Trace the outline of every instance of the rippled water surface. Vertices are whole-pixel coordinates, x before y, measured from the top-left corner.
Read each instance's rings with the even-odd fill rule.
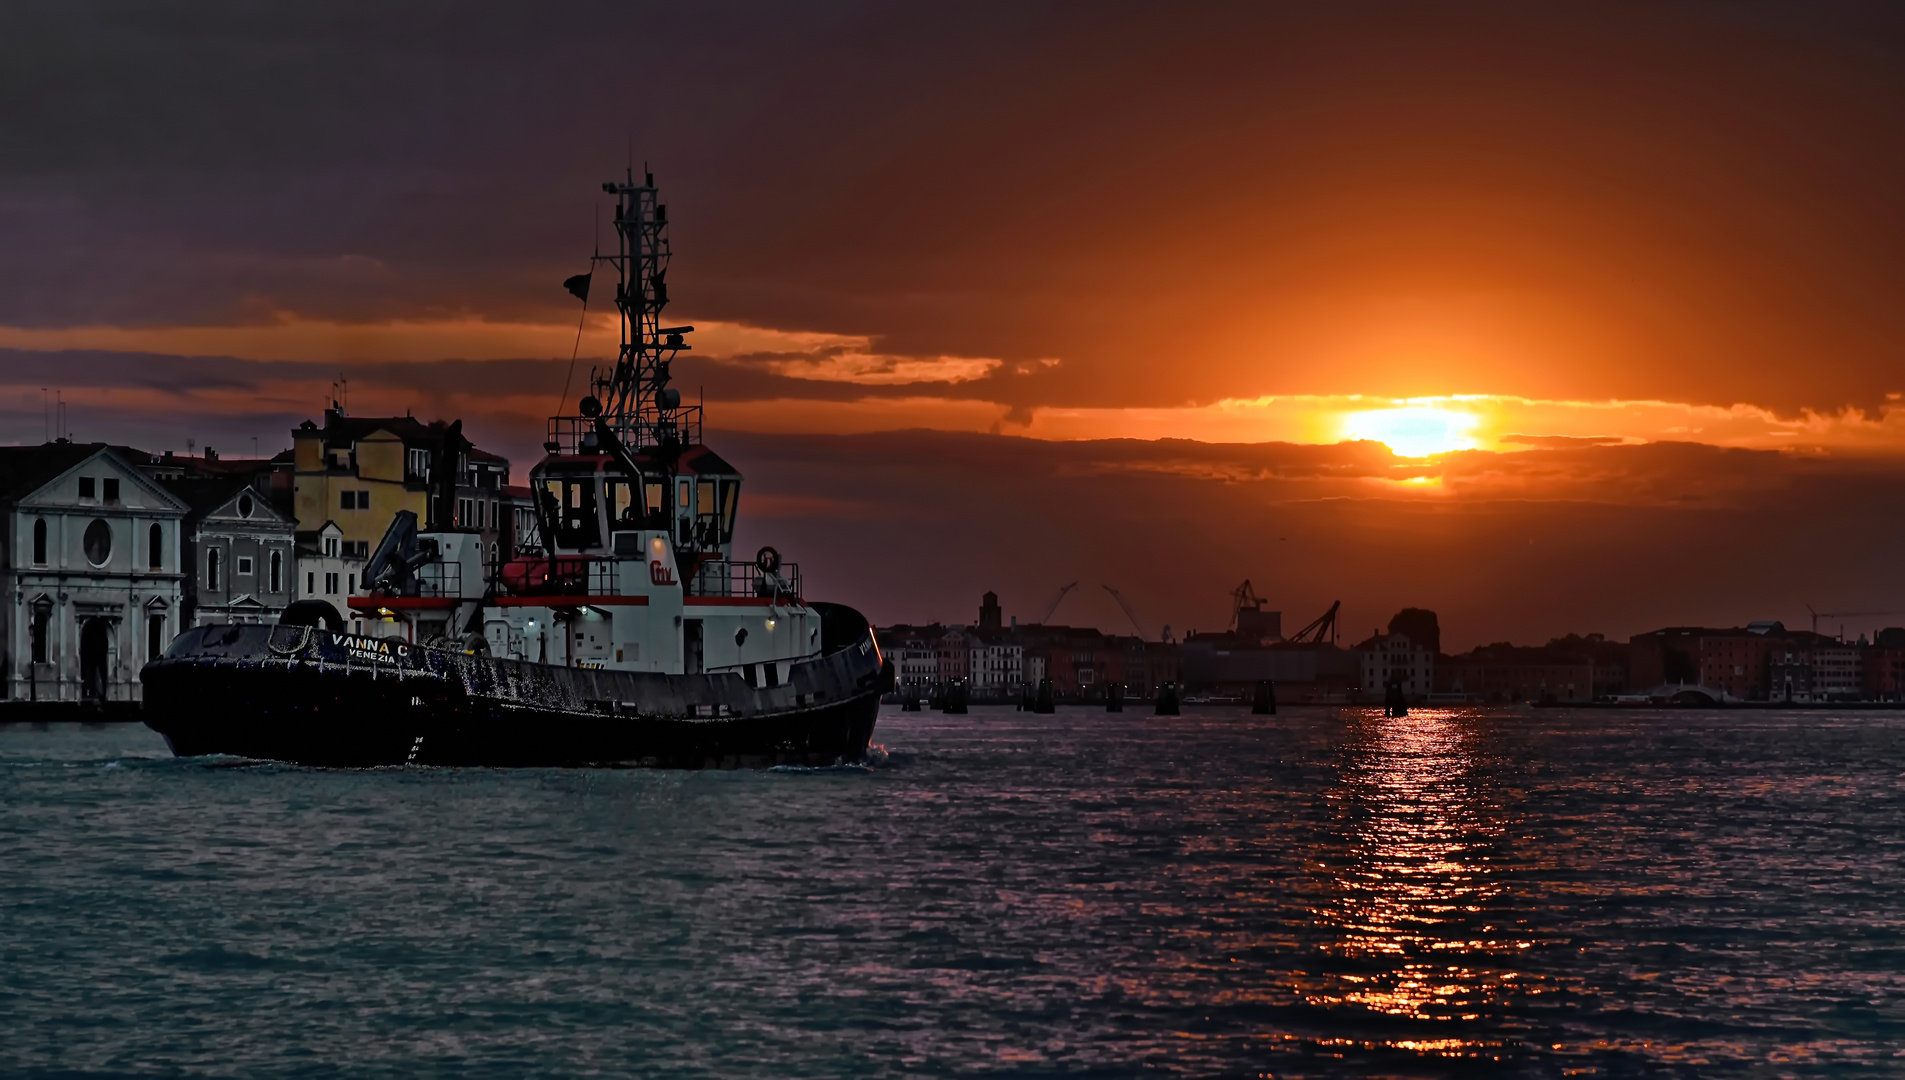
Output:
[[[1905,1073],[1905,720],[1888,713],[1421,712],[1395,720],[1362,710],[1292,710],[1272,719],[1216,710],[1170,719],[1069,710],[1052,718],[983,709],[965,717],[891,713],[875,736],[886,752],[872,768],[701,774],[414,769],[343,773],[170,756],[143,727],[0,728],[0,1074],[21,1075],[318,1076],[837,1075],[1792,1075]]]

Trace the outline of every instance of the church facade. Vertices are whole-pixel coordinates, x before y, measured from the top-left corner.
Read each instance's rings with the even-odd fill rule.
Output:
[[[136,701],[141,698],[140,669],[179,633],[182,608],[181,531],[188,505],[140,469],[138,452],[97,444],[61,442],[31,447],[0,447],[0,593],[6,609],[0,621],[0,691],[6,699],[98,703]]]

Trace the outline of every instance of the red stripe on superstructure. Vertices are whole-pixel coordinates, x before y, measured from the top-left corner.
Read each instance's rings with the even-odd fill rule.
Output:
[[[497,596],[489,602],[497,607],[568,607],[591,606],[649,606],[650,598],[646,595],[606,595],[600,596],[550,595],[544,596],[526,595]]]

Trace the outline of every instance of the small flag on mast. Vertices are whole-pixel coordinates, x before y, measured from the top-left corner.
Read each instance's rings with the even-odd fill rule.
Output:
[[[566,289],[580,300],[587,303],[592,275],[592,270],[591,272],[573,276],[565,280],[563,284]]]

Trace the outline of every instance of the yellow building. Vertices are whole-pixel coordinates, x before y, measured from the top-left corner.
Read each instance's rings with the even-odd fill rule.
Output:
[[[301,534],[313,533],[333,521],[341,532],[346,555],[364,559],[382,538],[398,511],[411,510],[425,529],[457,527],[457,497],[460,479],[469,469],[470,443],[462,435],[460,421],[422,423],[411,417],[349,417],[336,407],[326,410],[322,428],[309,420],[294,431],[294,510]]]

